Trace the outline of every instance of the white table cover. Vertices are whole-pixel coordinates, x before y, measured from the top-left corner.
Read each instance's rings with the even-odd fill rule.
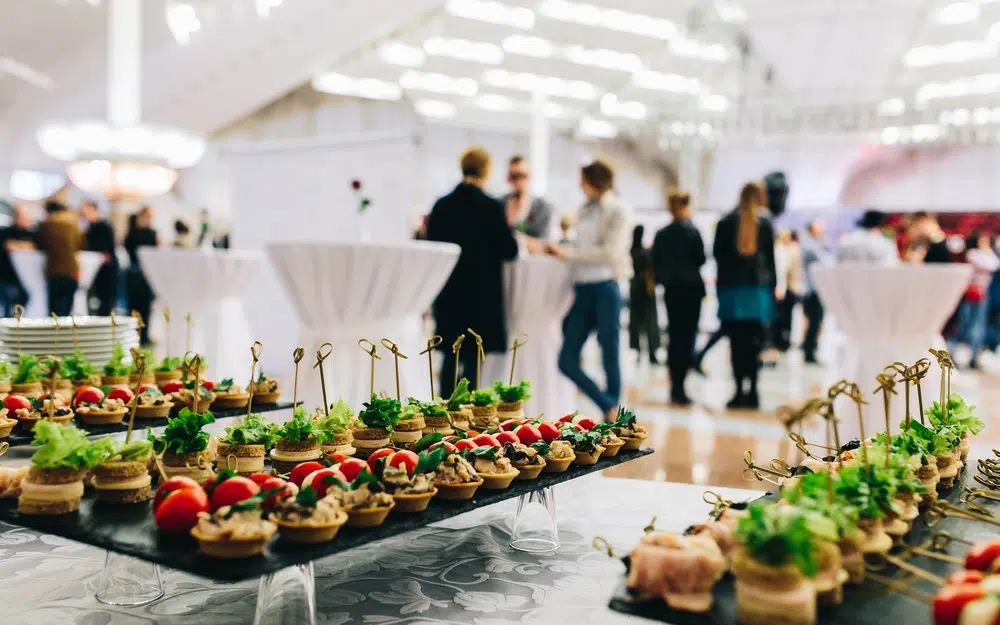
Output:
[[[194,321],[190,348],[208,359],[209,375],[215,378],[234,377],[241,386],[248,381],[252,338],[242,301],[243,295],[261,264],[263,256],[260,252],[239,250],[185,249],[142,247],[139,251],[141,265],[154,292],[159,311],[168,306],[171,310],[170,334],[160,355],[182,356],[186,342],[185,317],[190,312]],[[162,314],[155,314],[153,322],[162,323]]]
[[[526,414],[533,416],[543,412],[548,418],[556,418],[573,409],[575,390],[571,381],[558,371],[558,356],[562,342],[561,322],[572,304],[573,288],[570,264],[551,257],[532,256],[507,263],[505,270],[506,308],[508,331],[511,343],[521,332],[528,335],[527,344],[517,352],[514,375],[515,382],[526,377],[532,384],[532,397],[525,405]],[[502,374],[505,382],[509,375],[510,359],[509,354]]]
[[[48,296],[44,270],[47,256],[41,251],[11,251],[10,256],[16,273],[29,296],[29,300],[25,308],[25,316],[31,318],[47,317],[49,313]],[[74,298],[73,311],[74,315],[84,315],[88,313],[86,293],[89,289],[98,270],[103,262],[103,255],[97,252],[84,251],[77,254],[77,259],[80,267],[79,286]]]
[[[326,341],[335,347],[325,366],[328,395],[331,401],[341,395],[356,408],[370,396],[370,359],[357,344],[359,338],[366,338],[377,344],[381,360],[376,363],[375,392],[396,393],[393,357],[380,343],[382,337],[394,341],[408,358],[400,361],[400,378],[403,400],[409,395],[424,397],[430,396],[426,356],[417,355],[426,345],[426,338],[420,334],[420,315],[428,309],[451,273],[459,257],[460,249],[457,245],[427,242],[392,243],[275,243],[267,245],[267,252],[301,322],[300,343],[306,351],[300,374],[299,398],[311,406],[321,405],[320,379],[313,369],[316,349]]]
[[[873,397],[876,386],[875,376],[888,364],[898,361],[910,365],[922,358],[929,358],[933,364],[922,386],[925,407],[938,397],[940,371],[927,348],[942,347],[941,330],[959,302],[971,274],[971,267],[965,264],[935,265],[904,265],[896,267],[874,267],[869,265],[848,263],[835,266],[813,268],[812,275],[817,291],[828,313],[834,315],[846,338],[846,353],[837,361],[837,379],[845,378],[859,384],[869,402],[864,411],[866,436],[886,428],[881,394]],[[841,439],[846,440],[860,435],[855,409],[844,398],[838,405]],[[897,384],[899,395],[893,398],[893,428],[904,418],[903,384]],[[917,415],[915,394],[911,404],[912,415]]]

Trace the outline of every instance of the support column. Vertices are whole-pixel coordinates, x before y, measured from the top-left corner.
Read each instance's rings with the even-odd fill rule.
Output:
[[[551,130],[549,121],[545,114],[546,99],[544,94],[535,92],[532,97],[532,111],[529,144],[529,159],[532,175],[532,195],[536,197],[543,197],[547,191],[549,174],[549,154],[551,138]]]
[[[108,120],[114,125],[129,126],[139,123],[141,108],[141,65],[142,61],[141,46],[141,0],[110,0],[108,7],[108,34],[107,61],[109,74],[107,88],[107,108]]]

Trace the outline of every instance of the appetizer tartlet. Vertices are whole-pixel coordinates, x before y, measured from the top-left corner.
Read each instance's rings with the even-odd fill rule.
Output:
[[[604,447],[600,444],[603,436],[600,432],[592,431],[579,431],[574,427],[570,425],[562,428],[562,433],[560,439],[568,442],[572,445],[575,456],[573,463],[577,465],[592,465],[597,463],[604,451]]]
[[[545,472],[561,473],[566,471],[571,464],[575,461],[576,456],[572,445],[568,440],[556,440],[550,441],[548,451],[544,456],[546,461]]]
[[[275,472],[282,474],[288,473],[298,464],[319,459],[323,454],[321,448],[322,444],[329,441],[329,434],[320,428],[318,423],[309,415],[303,407],[298,406],[294,409],[292,418],[274,432],[275,438],[275,448],[271,450],[270,455],[271,464]]]
[[[630,554],[630,563],[626,584],[629,590],[640,599],[661,598],[670,608],[692,612],[708,612],[711,608],[713,599],[712,588],[726,571],[727,563],[719,547],[710,536],[683,536],[672,533],[657,533],[643,536],[640,543]]]
[[[129,383],[130,365],[125,362],[126,358],[125,350],[121,344],[116,344],[113,349],[112,357],[104,367],[101,382],[103,386],[110,386]]]
[[[81,350],[75,349],[71,355],[63,359],[63,365],[66,370],[66,379],[70,380],[73,386],[80,387],[78,386],[95,385],[100,384],[100,376],[97,367],[93,365]]]
[[[471,463],[459,453],[453,452],[447,454],[438,467],[432,482],[439,490],[437,497],[443,500],[451,500],[455,501],[472,499],[477,489],[483,484],[483,480]]]
[[[180,368],[181,363],[181,359],[176,357],[165,357],[153,372],[156,384],[160,386],[168,382],[182,379],[182,372]]]
[[[219,410],[246,408],[250,400],[250,395],[239,386],[234,384],[232,378],[226,378],[212,388],[215,398],[212,403],[212,407]]]
[[[126,444],[118,444],[106,438],[107,455],[94,469],[93,483],[98,501],[114,504],[128,504],[146,501],[151,498],[151,477],[149,473],[149,466],[153,456],[153,443],[148,440],[136,440]]]
[[[446,437],[454,434],[454,430],[452,426],[452,419],[447,408],[442,404],[435,401],[429,402],[417,402],[425,423],[423,430],[423,434],[439,433]],[[415,401],[411,398],[410,403]]]
[[[62,427],[48,421],[41,421],[35,427],[33,445],[39,446],[32,458],[30,467],[21,484],[21,490],[18,500],[18,513],[29,515],[59,515],[77,511],[84,492],[83,480],[88,471],[92,469],[104,458],[105,450],[103,443],[88,441],[85,433],[73,427]]]
[[[275,438],[276,425],[268,422],[259,414],[251,412],[246,418],[227,428],[224,435],[219,441],[216,463],[218,470],[228,469],[242,475],[264,472],[265,457]]]
[[[481,446],[470,450],[470,457],[473,461],[473,465],[483,482],[483,488],[490,490],[502,490],[507,488],[519,474],[518,470],[513,466],[510,459],[505,456],[502,448],[494,446]]]
[[[184,407],[177,416],[169,421],[161,436],[156,438],[151,434],[150,439],[153,443],[155,452],[161,456],[163,470],[167,477],[188,476],[200,484],[214,477],[213,462],[216,456],[216,446],[212,444],[212,437],[202,428],[216,420],[210,412],[196,413]]]
[[[635,414],[624,407],[620,407],[616,421],[612,423],[611,431],[624,441],[624,445],[621,449],[627,451],[634,451],[639,449],[648,435],[644,427],[637,424],[637,418]]]
[[[244,502],[222,507],[213,513],[199,512],[199,520],[190,533],[199,543],[202,552],[209,556],[225,559],[237,559],[249,557],[262,553],[268,542],[278,528],[277,524],[262,518],[259,498],[253,498]]]
[[[966,404],[963,398],[953,393],[948,400],[948,415],[943,414],[938,402],[934,402],[926,413],[932,427],[939,432],[946,428],[958,436],[957,447],[959,454],[959,460],[964,463],[967,459],[971,443],[971,436],[979,434],[985,426],[984,422],[974,415],[975,406],[970,406]]]
[[[591,430],[600,434],[600,444],[604,449],[602,453],[602,457],[612,457],[616,456],[625,443],[625,442],[616,435],[613,430],[613,424],[607,423],[603,423],[596,426]]]
[[[545,468],[547,463],[544,455],[549,452],[549,445],[542,440],[531,445],[525,445],[521,443],[506,443],[503,448],[504,456],[508,458],[513,466],[518,472],[517,480],[532,480],[537,478]]]
[[[18,420],[13,418],[8,417],[8,408],[0,408],[0,439],[9,437],[14,427],[18,425]]]
[[[287,497],[279,501],[269,514],[268,519],[278,527],[279,538],[292,543],[314,544],[327,542],[333,539],[348,519],[348,513],[341,508],[339,500],[334,497],[319,497],[317,491],[309,486],[303,486],[294,497]]]
[[[531,383],[523,378],[519,385],[506,385],[500,380],[495,381],[493,389],[499,400],[497,407],[498,417],[501,421],[509,419],[520,419],[524,418],[523,402],[531,397]]]
[[[94,403],[81,403],[76,406],[75,411],[76,417],[82,422],[89,425],[97,425],[121,423],[128,412],[128,407],[122,399],[103,398],[100,402]]]
[[[392,496],[396,504],[394,509],[398,512],[413,513],[422,512],[427,509],[430,501],[440,491],[434,486],[435,471],[444,459],[447,450],[441,445],[433,450],[423,450],[418,454],[408,451],[395,452],[409,457],[393,461],[393,457],[388,457],[384,463],[376,463],[376,475],[380,480],[385,491]]]
[[[279,382],[276,379],[267,377],[261,369],[256,381],[252,384],[253,397],[252,402],[257,405],[272,405],[277,403],[281,393]]]
[[[14,374],[15,369],[11,362],[5,358],[0,359],[0,394],[6,394],[11,392],[11,380]]]
[[[174,405],[157,387],[150,385],[146,385],[143,389],[137,399],[138,403],[136,409],[136,418],[146,419],[163,418],[168,417]]]
[[[190,380],[183,383],[182,388],[174,390],[166,394],[168,398],[174,405],[190,408],[193,408],[194,402],[194,381]],[[216,397],[215,393],[207,387],[203,380],[199,385],[198,406],[199,410],[208,408],[215,401]],[[176,382],[165,385],[164,390],[171,389],[176,385]]]
[[[398,400],[385,397],[372,396],[371,400],[363,404],[363,410],[359,413],[357,421],[352,428],[353,444],[357,450],[356,455],[361,458],[367,458],[373,451],[390,446],[390,433],[400,420],[401,406]]]
[[[407,405],[402,407],[399,420],[393,425],[390,435],[390,441],[397,446],[404,447],[412,445],[422,438],[426,422],[421,410],[422,402],[413,398],[409,398]]]
[[[353,527],[375,527],[382,524],[395,505],[393,497],[386,493],[376,477],[368,471],[364,471],[350,484],[337,479],[327,492],[327,496],[335,498],[348,515],[347,525]]]
[[[471,394],[469,390],[470,383],[466,378],[462,378],[446,402],[446,407],[452,426],[457,429],[464,431],[470,429],[470,420],[472,416],[471,408],[467,406],[471,401]]]
[[[319,427],[327,433],[327,441],[321,446],[324,454],[337,454],[347,456],[353,456],[357,451],[352,444],[353,440],[352,427],[355,415],[348,404],[340,397],[337,402],[331,405],[328,414],[324,414],[320,410],[315,417]]]
[[[0,499],[13,498],[19,497],[21,490],[21,485],[29,470],[29,466],[23,466],[16,469],[8,467],[0,467]]]
[[[470,420],[471,427],[476,430],[482,431],[492,427],[496,427],[500,421],[497,410],[499,399],[492,389],[476,390],[471,394],[472,408],[472,417]]]
[[[42,390],[42,371],[40,367],[38,358],[32,355],[23,353],[18,355],[18,364],[11,378],[10,393],[29,396],[41,394]]]
[[[67,425],[72,421],[74,414],[62,397],[45,395],[41,397],[22,398],[29,404],[30,408],[23,407],[15,409],[13,416],[18,420],[18,429],[24,431],[33,431],[35,425],[41,421],[50,421],[58,425]]]

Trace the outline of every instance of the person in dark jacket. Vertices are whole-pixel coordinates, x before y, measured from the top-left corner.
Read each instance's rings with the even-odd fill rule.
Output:
[[[39,226],[35,234],[35,244],[38,249],[46,254],[46,274],[50,313],[54,313],[59,316],[69,316],[72,312],[75,294],[77,290],[80,270],[77,255],[84,243],[78,224],[77,214],[68,210],[63,204],[54,200],[45,202],[46,218]]]
[[[668,316],[668,365],[671,384],[671,404],[685,406],[692,403],[685,390],[685,379],[692,364],[705,288],[700,270],[706,261],[703,239],[691,220],[690,195],[684,192],[672,191],[668,199],[668,208],[674,220],[657,233],[653,243],[652,256],[657,282],[664,286],[664,299]]]
[[[633,231],[633,241],[630,251],[633,267],[633,274],[630,284],[629,307],[629,326],[630,348],[636,352],[640,362],[642,357],[642,338],[645,337],[650,364],[658,364],[656,353],[661,344],[657,309],[655,299],[655,281],[650,250],[643,245],[644,226],[638,224]]]
[[[764,324],[772,321],[774,316],[774,292],[776,281],[773,226],[766,210],[766,192],[761,182],[750,182],[742,189],[738,207],[722,219],[717,226],[713,248],[718,267],[717,276],[717,293],[719,304],[719,317],[730,340],[732,366],[736,387],[736,395],[726,406],[731,409],[758,409],[759,405],[757,384],[759,359]]]
[[[461,254],[455,268],[433,304],[437,333],[444,339],[441,346],[446,355],[441,372],[441,397],[448,397],[453,389],[456,363],[450,356],[450,349],[457,337],[471,329],[482,337],[484,351],[488,353],[504,353],[507,347],[503,278],[504,261],[514,259],[518,253],[518,242],[506,219],[503,203],[482,191],[490,174],[491,162],[489,154],[480,147],[468,149],[461,157],[462,182],[449,194],[439,199],[432,208],[427,222],[427,240],[454,243],[461,247]],[[467,340],[461,352],[461,374],[475,382],[477,347]],[[481,380],[483,387],[488,386],[493,381]]]
[[[31,227],[31,217],[26,208],[22,206],[14,206],[11,225],[0,229],[0,304],[2,304],[2,312],[5,317],[13,316],[14,307],[18,305],[27,306],[29,295],[21,283],[13,265],[10,253],[14,251],[28,251],[34,249],[34,233]]]
[[[115,237],[113,229],[109,221],[102,219],[97,204],[89,199],[81,203],[81,213],[83,217],[89,224],[86,234],[86,250],[103,254],[104,261],[94,278],[90,289],[89,296],[97,301],[97,305],[92,312],[99,316],[108,316],[113,309],[117,298],[118,273],[119,269],[117,258],[115,254]]]
[[[140,342],[146,346],[149,342],[148,327],[153,302],[155,295],[142,270],[138,251],[142,247],[157,247],[159,243],[156,230],[152,226],[153,213],[149,206],[144,206],[141,210],[129,217],[128,230],[123,244],[129,256],[129,269],[126,275],[126,284],[128,305],[130,310],[138,311],[146,323],[140,332]]]

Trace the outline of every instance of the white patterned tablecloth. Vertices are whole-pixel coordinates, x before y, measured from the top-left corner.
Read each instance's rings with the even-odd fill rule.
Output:
[[[635,543],[654,514],[658,528],[680,530],[707,517],[710,508],[700,500],[705,487],[590,476],[559,487],[556,492],[562,547],[553,554],[535,555],[514,551],[507,546],[513,502],[492,506],[434,526],[316,562],[317,618],[321,624],[408,625],[431,623],[486,625],[611,625],[644,622],[609,611],[606,606],[624,566],[591,547],[592,537],[602,535],[624,554]],[[256,597],[256,582],[222,585],[173,571],[166,572],[166,597],[142,608],[117,608],[96,603],[91,586],[102,568],[103,552],[70,541],[0,524],[0,558],[3,562],[4,582],[0,587],[5,622],[27,625],[180,625],[197,622],[218,625],[244,625],[252,621]],[[740,500],[759,495],[750,491],[714,489],[730,499]]]

